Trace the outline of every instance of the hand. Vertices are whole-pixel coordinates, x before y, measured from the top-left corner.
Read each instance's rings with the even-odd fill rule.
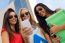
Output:
[[[22,29],[22,36],[26,38],[28,38],[33,32],[32,28],[31,28],[25,27],[27,28]]]
[[[60,38],[58,37],[54,37],[56,38],[52,38],[53,43],[60,43]]]
[[[60,10],[62,9],[58,8],[55,10],[56,12]]]
[[[50,30],[50,32],[55,33],[59,31],[60,30],[60,26],[54,25],[53,25]]]

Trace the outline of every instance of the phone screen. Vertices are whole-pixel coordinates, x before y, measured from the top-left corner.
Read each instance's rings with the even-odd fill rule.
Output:
[[[28,19],[27,19],[23,21],[22,20],[21,24],[23,28],[28,27],[32,27]]]

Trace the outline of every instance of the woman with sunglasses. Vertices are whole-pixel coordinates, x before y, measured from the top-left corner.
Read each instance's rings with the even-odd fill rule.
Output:
[[[63,30],[59,28],[63,26],[53,26],[50,30],[49,26],[48,26],[46,21],[45,20],[45,19],[55,13],[57,11],[53,11],[50,9],[45,5],[41,3],[39,3],[35,6],[34,11],[36,16],[39,23],[40,27],[42,27],[42,29],[46,32],[47,36],[46,34],[47,37],[45,38],[49,41],[47,42],[50,43],[51,42],[52,43],[51,40],[50,41],[51,38],[50,31],[52,31],[51,34],[54,33],[59,32],[57,31]],[[60,39],[55,36],[57,35],[53,34],[52,37],[53,35],[54,43],[59,43]]]
[[[35,34],[40,34],[38,35],[42,36],[42,38],[46,41],[44,42],[45,41],[41,42],[44,43],[42,42],[47,43],[47,41],[44,36],[44,33],[43,35],[41,31],[43,31],[39,28],[42,28],[37,24],[33,18],[32,14],[25,8],[22,8],[21,10],[20,8],[19,17],[20,22],[25,20],[29,20],[29,21],[31,25],[33,27],[29,29],[31,30],[32,29],[33,33],[31,35],[33,34],[32,38]],[[29,43],[34,43],[32,41]],[[28,29],[28,31],[29,31],[29,30]],[[35,31],[36,31],[36,32],[35,33]],[[37,33],[38,32],[40,33]],[[32,40],[32,39],[31,38],[31,40]]]
[[[18,18],[15,12],[12,8],[10,8],[5,12],[3,21],[2,32],[1,31],[2,35],[1,33],[2,37],[2,43],[25,43],[26,39],[25,41],[23,37],[24,37],[26,36],[22,36],[20,33],[19,23]],[[24,33],[24,30],[23,33],[24,34],[26,34],[27,32]],[[27,41],[26,43],[28,43]],[[31,32],[30,31],[30,33],[31,33]]]

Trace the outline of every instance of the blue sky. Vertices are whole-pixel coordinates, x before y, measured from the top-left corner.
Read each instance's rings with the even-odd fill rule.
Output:
[[[0,0],[0,9],[2,9],[6,7],[11,1],[14,1],[12,0]]]
[[[15,10],[17,14],[18,12],[18,10],[23,7],[24,9],[24,7],[27,8],[27,6],[24,0],[0,0],[0,10],[5,9],[9,4],[10,3],[13,1],[14,1],[15,6]],[[23,3],[23,4],[22,5],[22,3]]]
[[[56,8],[60,8],[65,9],[65,0],[37,0],[37,3],[41,2],[42,3],[43,3],[49,7],[50,9],[55,10]]]

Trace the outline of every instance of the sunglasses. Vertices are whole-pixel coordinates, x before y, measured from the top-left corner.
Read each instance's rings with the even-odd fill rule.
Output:
[[[41,8],[37,9],[40,11],[43,9]]]
[[[12,15],[8,17],[8,19],[12,19],[13,17],[17,18],[17,15],[12,16]]]
[[[23,14],[21,14],[21,17],[24,17],[26,15],[27,16],[31,13],[27,12]]]

